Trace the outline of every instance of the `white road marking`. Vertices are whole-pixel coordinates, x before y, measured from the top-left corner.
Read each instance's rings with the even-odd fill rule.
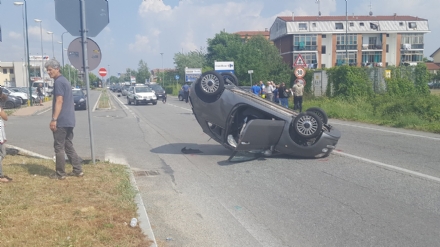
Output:
[[[418,172],[403,168],[391,165],[365,158],[364,158],[346,153],[345,153],[341,151],[334,150],[333,153],[343,156],[355,159],[369,163],[385,168],[396,171],[409,174],[412,175],[426,179],[431,180],[438,182],[440,182],[440,178],[432,176]]]
[[[356,125],[350,124],[339,123],[335,122],[337,123],[331,123],[337,125],[341,125],[345,126],[354,127],[366,129],[372,130],[385,132],[389,133],[405,135],[410,136],[423,138],[435,140],[440,141],[440,138],[436,137],[431,137],[422,135],[406,133],[402,132],[387,130],[374,128],[372,127],[368,127]]]
[[[49,108],[41,112],[37,113],[37,115],[40,115],[53,109],[51,108]]]
[[[93,113],[95,111],[97,107],[102,94],[103,93],[100,93],[98,99],[95,104],[92,110]]]

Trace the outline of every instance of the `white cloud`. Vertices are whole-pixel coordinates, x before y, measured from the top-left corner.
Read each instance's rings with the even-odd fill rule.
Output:
[[[145,16],[149,14],[150,13],[157,13],[171,10],[171,7],[167,5],[164,4],[162,0],[143,0],[143,1],[139,9],[139,13],[141,16]]]
[[[43,28],[41,29],[42,31],[40,32],[40,27],[38,26],[32,26],[28,28],[28,32],[29,38],[33,37],[32,38],[40,40],[42,36],[44,42],[45,41],[52,41],[52,36],[49,34],[47,34],[47,30]],[[54,36],[54,43],[56,39]]]
[[[23,34],[12,31],[8,33],[8,36],[13,39],[21,39],[23,38]]]
[[[129,50],[135,52],[147,52],[151,50],[151,47],[149,38],[147,36],[137,35],[136,35],[135,39],[136,39],[134,43],[130,43],[129,46]]]

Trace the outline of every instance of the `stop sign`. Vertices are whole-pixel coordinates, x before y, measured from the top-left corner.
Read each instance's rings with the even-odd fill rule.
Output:
[[[107,75],[107,70],[104,68],[100,68],[98,72],[100,76],[104,77],[105,76]]]

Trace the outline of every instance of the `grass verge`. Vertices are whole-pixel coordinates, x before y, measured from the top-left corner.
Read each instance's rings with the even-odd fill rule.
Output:
[[[127,168],[121,165],[99,162],[94,165],[84,165],[85,176],[83,178],[69,177],[65,180],[50,180],[49,175],[53,173],[55,164],[52,160],[37,159],[19,155],[8,155],[3,162],[3,172],[14,180],[9,183],[0,183],[0,246],[149,246],[152,242],[148,240],[139,227],[129,227],[130,218],[136,217],[137,205],[133,202],[136,192],[131,185]],[[70,169],[71,165],[67,164],[66,168]]]
[[[111,107],[110,104],[108,92],[105,88],[104,90],[101,91],[101,95],[99,99],[99,101],[98,108],[105,109],[107,109]]]

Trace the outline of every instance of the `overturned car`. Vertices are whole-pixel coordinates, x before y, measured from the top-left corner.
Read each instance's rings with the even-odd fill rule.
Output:
[[[339,131],[328,124],[328,118],[325,112],[319,108],[315,107],[308,109],[303,113],[298,113],[257,96],[238,87],[238,80],[233,73],[209,71],[202,74],[198,80],[191,86],[189,98],[193,113],[205,133],[228,149],[234,151],[228,161],[244,161],[253,159],[263,156],[269,156],[279,153],[300,157],[315,158],[327,157],[334,149],[341,135]]]

